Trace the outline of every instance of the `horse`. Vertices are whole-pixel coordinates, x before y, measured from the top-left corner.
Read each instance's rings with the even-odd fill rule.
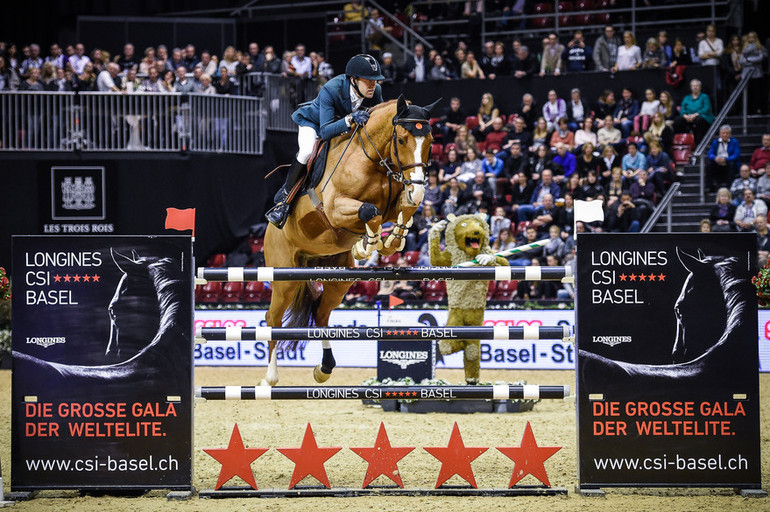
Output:
[[[106,349],[92,351],[93,357],[98,357],[101,364],[73,364],[49,361],[18,351],[13,351],[15,363],[22,367],[29,364],[37,371],[52,371],[63,377],[84,379],[89,382],[94,380],[141,379],[140,371],[149,379],[156,379],[172,361],[182,361],[190,347],[184,333],[190,330],[180,322],[179,313],[191,305],[189,276],[184,272],[182,260],[171,257],[141,257],[134,251],[129,257],[111,249],[111,255],[120,277],[106,311],[109,321],[109,337],[106,342]],[[100,336],[92,336],[93,342],[97,348],[100,343]]]
[[[756,344],[756,319],[751,318],[749,305],[756,300],[751,280],[750,263],[737,257],[707,256],[700,251],[696,257],[677,249],[678,260],[689,273],[685,280],[674,307],[677,326],[677,335],[671,351],[671,364],[654,365],[629,363],[610,359],[581,349],[579,353],[585,362],[581,372],[581,381],[592,380],[592,376],[599,376],[601,383],[616,386],[621,382],[641,386],[648,384],[680,385],[687,388],[698,382],[709,382],[738,375],[745,371],[732,355],[750,350],[752,343]]]
[[[385,256],[403,249],[407,232],[424,195],[425,174],[432,141],[429,119],[440,100],[426,107],[411,105],[402,97],[374,106],[367,124],[330,141],[327,163],[321,180],[316,187],[296,201],[286,223],[281,230],[269,224],[265,237],[265,265],[272,267],[353,267],[356,259],[367,259],[375,250]],[[342,301],[353,281],[313,283],[312,282],[273,282],[272,299],[266,317],[267,326],[280,327],[285,321],[289,327],[327,326],[330,314]],[[325,382],[330,376],[335,363],[329,341],[323,341],[323,360],[312,371],[316,382]],[[268,340],[269,358],[265,380],[270,386],[278,383],[276,341]],[[312,195],[319,197],[328,216],[326,220],[317,212]],[[383,241],[382,224],[389,222],[395,223],[392,231]],[[279,348],[295,349],[299,341],[283,342]]]

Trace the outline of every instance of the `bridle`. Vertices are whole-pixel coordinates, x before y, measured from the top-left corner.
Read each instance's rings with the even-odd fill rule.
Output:
[[[405,171],[418,167],[427,168],[429,163],[417,162],[411,164],[403,165],[399,154],[396,127],[408,123],[425,123],[429,125],[429,121],[422,119],[405,118],[401,119],[393,118],[393,128],[391,136],[391,144],[393,148],[392,152],[395,159],[396,170],[391,166],[395,163],[388,157],[386,160],[381,154],[371,138],[365,125],[361,127],[367,139],[379,158],[379,161],[369,155],[367,151],[361,135],[361,131],[357,131],[363,152],[368,159],[380,167],[386,169],[386,173],[389,178],[404,185],[425,185],[425,179],[417,180],[407,179],[404,174]]]

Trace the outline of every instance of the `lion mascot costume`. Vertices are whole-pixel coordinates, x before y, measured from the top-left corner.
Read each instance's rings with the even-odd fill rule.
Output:
[[[461,215],[456,217],[450,213],[447,219],[436,224],[429,233],[430,261],[432,266],[452,266],[471,261],[475,259],[478,265],[491,266],[499,265],[506,266],[510,263],[503,257],[495,256],[489,246],[490,229],[483,215]],[[447,290],[449,309],[447,326],[481,326],[484,318],[488,288],[488,281],[447,281]],[[440,354],[447,355],[464,349],[464,361],[465,379],[468,384],[478,384],[480,369],[480,340],[442,340],[438,343]],[[445,250],[440,249],[441,232],[445,232]]]

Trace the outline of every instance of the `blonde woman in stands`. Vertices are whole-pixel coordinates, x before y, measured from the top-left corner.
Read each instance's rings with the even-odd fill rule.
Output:
[[[660,103],[658,109],[663,114],[666,124],[671,127],[673,126],[673,120],[677,114],[671,93],[667,91],[662,91],[659,96],[659,101]]]
[[[149,69],[155,66],[156,59],[155,56],[155,49],[152,47],[147,47],[144,52],[144,57],[139,64],[139,73],[146,74],[148,73]]]
[[[466,56],[465,60],[461,67],[461,78],[466,79],[484,79],[486,78],[483,71],[475,58],[474,53],[469,51]]]
[[[533,144],[530,148],[530,152],[536,151],[539,146],[547,145],[548,141],[548,136],[549,132],[548,130],[547,123],[544,117],[541,117],[537,120],[535,129],[533,133]]]
[[[500,110],[495,106],[494,99],[491,93],[487,92],[482,95],[480,106],[477,114],[477,118],[479,123],[478,127],[474,131],[474,135],[476,135],[478,140],[480,134],[486,134],[486,132],[492,129],[492,123],[494,119],[500,116]]]
[[[636,44],[636,39],[633,33],[627,30],[623,35],[624,45],[618,47],[617,60],[615,66],[610,70],[613,72],[629,70],[635,70],[641,67],[642,61],[641,49]]]
[[[223,67],[227,68],[229,76],[235,76],[236,67],[239,61],[239,59],[236,50],[233,46],[229,46],[225,49],[222,61],[218,64],[220,69]]]
[[[468,149],[472,149],[477,152],[477,142],[474,136],[470,132],[470,131],[466,125],[459,125],[456,136],[454,140],[457,152],[459,157],[463,158],[466,156]]]

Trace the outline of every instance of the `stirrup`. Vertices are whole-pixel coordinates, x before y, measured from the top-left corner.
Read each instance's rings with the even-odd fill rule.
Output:
[[[288,218],[290,205],[285,202],[279,202],[265,214],[267,220],[277,228],[281,230],[284,226]]]

